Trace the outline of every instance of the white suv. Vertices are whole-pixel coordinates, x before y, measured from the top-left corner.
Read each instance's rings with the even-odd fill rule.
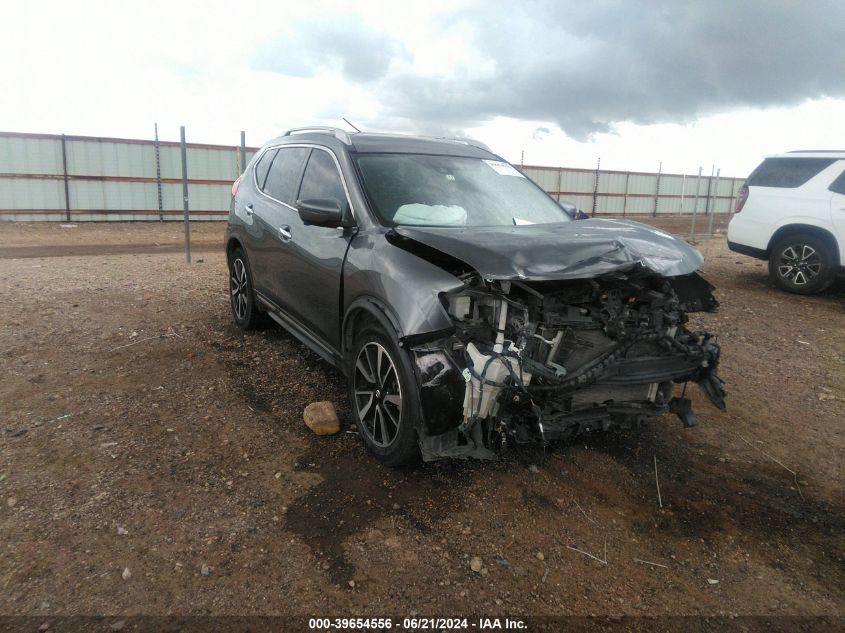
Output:
[[[754,170],[740,190],[736,205],[736,214],[729,224],[728,245],[732,251],[769,260],[769,273],[775,284],[787,291],[803,294],[817,293],[828,287],[845,263],[845,151],[799,151],[768,157]]]

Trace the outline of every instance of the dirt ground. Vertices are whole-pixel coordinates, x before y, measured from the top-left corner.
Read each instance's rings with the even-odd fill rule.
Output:
[[[715,315],[695,316],[695,322],[718,334],[723,353],[722,375],[729,393],[728,412],[717,412],[693,389],[700,426],[686,430],[668,415],[638,432],[593,435],[543,453],[516,455],[497,463],[441,462],[399,472],[385,468],[368,456],[356,434],[314,437],[302,423],[302,409],[316,399],[336,402],[348,430],[349,416],[342,377],[279,328],[244,335],[233,326],[228,308],[222,223],[199,225],[194,232],[196,263],[188,267],[180,253],[181,225],[40,225],[3,223],[0,271],[0,615],[250,615],[437,615],[480,614],[548,615],[845,615],[845,434],[845,281],[817,298],[780,293],[768,282],[764,263],[728,252],[722,238],[702,242],[706,277],[717,286],[722,309]],[[480,574],[469,569],[475,555],[484,563]]]

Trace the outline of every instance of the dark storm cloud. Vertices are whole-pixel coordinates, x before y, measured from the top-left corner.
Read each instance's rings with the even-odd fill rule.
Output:
[[[845,1],[809,2],[718,0],[696,2],[566,1],[513,3],[482,0],[434,18],[437,28],[445,34],[461,34],[484,62],[483,71],[471,64],[455,65],[443,76],[421,76],[408,72],[390,72],[390,59],[403,52],[400,35],[373,34],[354,21],[341,29],[321,27],[299,37],[305,58],[288,50],[288,58],[277,62],[277,68],[313,69],[314,59],[338,58],[350,80],[380,80],[370,85],[385,107],[385,120],[405,120],[407,126],[424,130],[468,127],[499,115],[557,123],[568,135],[582,139],[593,133],[611,130],[614,123],[628,120],[640,124],[693,121],[696,117],[742,107],[793,105],[810,98],[845,96],[845,46],[841,45],[845,13]]]
[[[300,77],[311,77],[319,68],[337,66],[346,78],[354,82],[369,82],[383,77],[388,71],[391,61],[397,57],[407,57],[407,53],[401,43],[389,35],[375,31],[367,27],[357,15],[341,15],[328,20],[312,20],[296,23],[284,34],[259,46],[254,56],[252,65],[255,69]]]

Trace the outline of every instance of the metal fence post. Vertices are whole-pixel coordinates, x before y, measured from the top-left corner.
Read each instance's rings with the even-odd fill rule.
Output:
[[[562,176],[563,169],[559,166],[557,170],[558,171],[557,192],[557,202],[559,203],[561,198]]]
[[[713,233],[713,229],[714,217],[716,213],[718,202],[719,197],[718,192],[720,173],[720,167],[716,174],[716,179],[714,189],[714,200],[711,211],[709,220],[708,229],[708,237],[712,237]]]
[[[185,247],[186,259],[187,263],[191,264],[190,234],[189,213],[188,181],[187,172],[187,158],[185,134],[185,127],[180,125],[181,162],[182,166],[183,200],[184,220]]]
[[[715,170],[715,165],[711,165],[711,174],[708,179],[707,186],[707,190],[705,200],[705,207],[704,212],[706,217],[710,212],[710,206],[711,198],[710,200],[712,185],[713,177]]]
[[[595,217],[596,213],[597,203],[597,195],[599,184],[600,162],[600,156],[597,160],[597,165],[595,173],[594,186],[591,217]]]
[[[240,165],[239,170],[238,177],[242,174],[246,167],[246,154],[245,135],[245,131],[240,131]]]
[[[68,174],[66,144],[66,139],[64,133],[61,136],[61,143],[63,167],[64,193],[65,193],[66,221],[70,223],[71,219]]]
[[[624,195],[623,202],[623,217],[627,216],[626,215],[628,198],[629,188],[629,184],[630,172],[626,172],[625,183]]]
[[[686,174],[682,174],[682,188],[680,202],[679,216],[681,216],[683,213],[685,194],[686,178]]]
[[[700,191],[702,168],[700,165],[698,172],[695,197],[692,217],[691,224],[690,238],[689,241],[691,242],[695,242],[695,225]]]
[[[655,191],[654,202],[653,217],[657,216],[658,207],[658,203],[660,188],[660,184],[662,169],[662,160],[659,165],[656,182],[656,187]]]
[[[155,134],[155,149],[156,171],[159,218],[160,222],[163,221],[163,208],[162,189],[161,174],[160,151],[160,145],[157,127],[157,123],[154,124]]]

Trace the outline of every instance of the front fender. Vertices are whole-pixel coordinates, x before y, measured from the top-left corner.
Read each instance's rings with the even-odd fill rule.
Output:
[[[461,288],[464,284],[457,277],[409,252],[390,244],[381,232],[358,233],[351,243],[345,265],[343,296],[343,315],[349,315],[354,306],[368,305],[380,308],[391,322],[398,339],[451,329],[452,323],[439,298],[441,293]]]

